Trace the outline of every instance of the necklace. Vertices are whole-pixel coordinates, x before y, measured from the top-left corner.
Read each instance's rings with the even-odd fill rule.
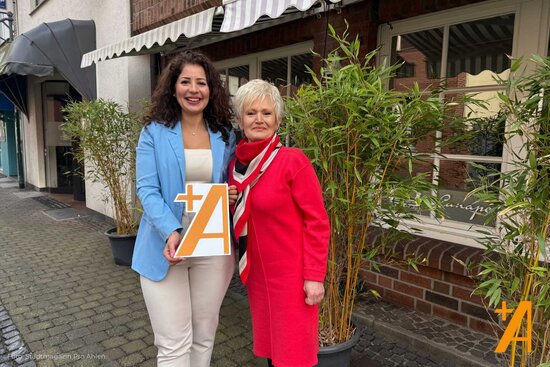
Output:
[[[195,131],[191,131],[191,135],[194,136],[196,136],[200,128],[204,123],[203,121],[203,124],[198,124],[196,128],[195,127]]]

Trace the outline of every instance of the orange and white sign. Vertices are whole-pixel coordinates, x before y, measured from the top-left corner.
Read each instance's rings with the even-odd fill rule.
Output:
[[[196,213],[176,251],[174,257],[189,257],[231,255],[230,236],[229,208],[228,197],[228,188],[227,184],[186,184],[186,193],[178,194],[174,201],[186,203],[186,211],[190,213]]]

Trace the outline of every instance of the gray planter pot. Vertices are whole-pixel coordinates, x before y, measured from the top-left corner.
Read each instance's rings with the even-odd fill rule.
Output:
[[[325,347],[321,347],[318,353],[318,363],[315,367],[349,367],[351,363],[351,353],[353,348],[359,341],[361,334],[361,329],[356,323],[356,330],[354,334],[351,339],[343,343],[331,346]]]
[[[109,238],[114,259],[115,264],[125,266],[131,266],[134,248],[136,237],[136,235],[116,235],[116,228],[111,228],[104,233]]]

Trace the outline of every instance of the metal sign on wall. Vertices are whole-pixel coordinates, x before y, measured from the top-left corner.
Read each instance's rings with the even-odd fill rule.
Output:
[[[2,9],[6,9],[6,1],[4,0],[0,0],[0,8]]]

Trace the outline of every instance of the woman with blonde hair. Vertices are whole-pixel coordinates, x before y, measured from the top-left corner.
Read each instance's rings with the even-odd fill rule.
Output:
[[[235,111],[238,123],[244,134],[244,139],[237,145],[235,158],[230,165],[228,183],[237,189],[238,196],[233,209],[234,230],[239,249],[239,269],[241,278],[248,291],[252,320],[254,345],[253,351],[256,356],[267,358],[270,366],[283,367],[310,367],[317,364],[318,342],[318,306],[324,295],[323,283],[326,271],[329,237],[329,223],[323,201],[320,185],[310,161],[299,149],[282,147],[277,132],[283,118],[284,104],[277,88],[263,80],[252,80],[240,88],[235,97]]]

